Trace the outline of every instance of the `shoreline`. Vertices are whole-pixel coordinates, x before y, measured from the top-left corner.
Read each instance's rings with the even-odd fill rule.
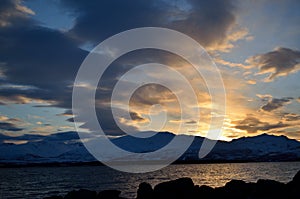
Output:
[[[13,168],[32,167],[62,167],[83,166],[106,166],[106,165],[98,161],[94,161],[92,162],[63,162],[43,163],[0,163],[0,169],[3,168]],[[237,163],[254,163],[283,162],[300,162],[300,158],[296,160],[280,161],[267,161],[239,160],[226,160],[222,161],[218,160],[217,161],[207,160],[200,160],[180,161],[176,161],[170,165],[196,164],[216,164]],[[152,162],[150,164],[156,164]]]
[[[179,178],[175,180],[161,182],[153,187],[147,182],[140,183],[136,192],[136,199],[194,199],[198,198],[207,199],[223,198],[238,199],[280,199],[284,198],[295,199],[299,197],[300,193],[299,186],[300,188],[300,169],[295,176],[288,183],[284,183],[273,180],[263,179],[259,179],[256,183],[246,182],[242,180],[237,180],[233,179],[225,184],[225,186],[213,188],[205,185],[195,185],[191,178]],[[98,192],[86,189],[81,189],[68,192],[65,196],[57,195],[48,197],[44,197],[44,199],[83,199],[81,198],[90,199],[129,199],[120,196],[121,191],[117,190],[106,190]]]

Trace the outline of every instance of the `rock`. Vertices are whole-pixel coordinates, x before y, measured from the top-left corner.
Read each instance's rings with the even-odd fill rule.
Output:
[[[121,191],[117,190],[105,190],[98,193],[98,199],[120,199],[119,194],[120,196]]]
[[[195,186],[194,195],[197,196],[202,199],[208,199],[215,198],[215,189],[211,187],[204,185],[200,186],[199,188],[199,186]]]
[[[292,199],[298,199],[300,195],[300,170],[295,176],[292,181],[286,184],[272,180],[258,180],[257,183],[247,183],[241,180],[232,180],[223,187],[214,188],[207,186],[194,186],[193,181],[189,178],[181,178],[179,179],[161,183],[157,185],[152,189],[151,185],[145,182],[141,183],[137,191],[137,199],[194,199],[198,198],[205,199],[226,198],[235,199],[281,199],[285,198]],[[95,191],[82,189],[77,191],[70,191],[63,199],[123,199],[119,196],[121,192],[117,190],[110,190],[102,191],[97,195]],[[51,196],[44,199],[61,199],[64,197],[58,196]]]
[[[289,195],[289,198],[294,199],[299,198],[300,194],[300,171],[298,171],[297,174],[296,174],[291,182],[287,183],[287,187],[288,191],[287,191]]]
[[[144,182],[140,184],[137,192],[137,199],[153,199],[154,197],[154,192],[151,185],[148,183]]]
[[[223,189],[225,193],[226,196],[233,199],[233,198],[240,199],[247,198],[247,196],[251,193],[253,186],[250,185],[253,185],[249,183],[249,184],[241,180],[231,180],[230,182],[226,183],[226,184]]]
[[[254,187],[254,189],[252,193],[253,197],[257,197],[267,199],[271,198],[274,199],[279,199],[286,198],[287,193],[286,189],[286,185],[284,183],[278,182],[274,180],[265,180],[259,179],[261,180],[258,180]]]
[[[191,178],[179,178],[179,179],[171,181],[165,182],[159,184],[154,187],[154,195],[155,199],[167,199],[165,198],[172,199],[190,199],[194,198],[195,194],[194,184]]]
[[[296,175],[294,177],[292,181],[294,184],[299,186],[300,188],[300,171],[298,171]]]
[[[43,198],[45,199],[63,199],[63,197],[61,196],[52,196],[48,197]]]
[[[76,190],[74,191],[69,192],[64,198],[65,199],[97,199],[97,192],[95,191],[93,191],[85,189],[81,189],[77,191]]]

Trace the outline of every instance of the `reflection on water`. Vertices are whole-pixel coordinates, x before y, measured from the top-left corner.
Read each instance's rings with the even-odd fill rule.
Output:
[[[182,177],[191,177],[196,185],[206,185],[214,187],[222,186],[232,179],[240,179],[249,182],[254,182],[260,179],[271,179],[283,182],[289,182],[300,168],[300,162],[286,162],[284,163],[237,163],[215,164],[171,165],[161,170],[149,173],[141,174],[131,174],[119,172],[103,166],[89,166],[55,167],[39,167],[17,168],[0,168],[0,198],[41,198],[52,195],[64,194],[71,190],[83,188],[99,191],[107,189],[117,189],[122,191],[122,196],[134,198],[139,183],[146,181],[154,185],[164,181],[175,179]]]

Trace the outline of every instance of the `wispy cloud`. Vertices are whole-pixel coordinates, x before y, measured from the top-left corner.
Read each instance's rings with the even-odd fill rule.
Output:
[[[269,112],[272,111],[276,110],[283,107],[285,105],[289,103],[294,99],[290,97],[286,97],[284,98],[275,98],[271,99],[266,103],[268,104],[263,105],[261,108],[261,110]]]
[[[292,73],[294,73],[300,70],[300,51],[287,48],[280,47],[273,50],[273,51],[262,54],[256,55],[249,58],[245,62],[252,66],[259,69],[259,73],[257,74],[271,74],[264,80],[267,81],[272,81],[276,78],[280,76],[286,76]]]
[[[248,133],[253,134],[251,133],[256,133],[259,131],[267,131],[271,130],[286,127],[290,125],[286,124],[285,124],[281,122],[280,122],[273,124],[271,124],[267,122],[263,122],[258,119],[258,118],[251,116],[247,116],[245,119],[241,120],[233,121],[233,124],[235,124],[235,128],[242,130],[246,130]]]

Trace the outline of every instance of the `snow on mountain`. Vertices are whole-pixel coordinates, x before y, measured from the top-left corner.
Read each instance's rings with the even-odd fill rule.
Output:
[[[0,163],[20,163],[24,164],[28,163],[77,162],[90,162],[96,160],[85,148],[76,132],[65,132],[46,136],[38,135],[24,135],[16,137],[12,137],[0,134]],[[289,139],[284,136],[278,136],[264,134],[254,137],[246,137],[237,139],[230,142],[218,141],[213,150],[202,160],[207,161],[287,161],[300,160],[300,142]],[[112,139],[112,142],[119,147],[135,153],[139,153],[140,157],[144,157],[145,153],[156,151],[170,142],[176,135],[166,132],[162,132],[148,138],[138,138],[130,136],[123,136],[118,138]],[[204,138],[200,137],[194,137],[194,141],[185,153],[181,156],[179,160],[198,160],[198,153]],[[153,158],[161,159],[168,158],[177,148],[172,148],[173,149]],[[14,141],[26,141],[26,143],[20,144],[13,144]],[[185,135],[181,135],[180,139],[192,138],[189,136]],[[91,138],[87,133],[86,138]],[[130,161],[131,157],[126,157]]]

